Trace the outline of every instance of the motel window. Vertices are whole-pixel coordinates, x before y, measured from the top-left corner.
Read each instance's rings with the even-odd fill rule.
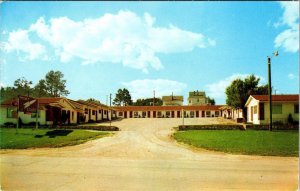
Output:
[[[272,113],[275,114],[282,114],[282,104],[274,104],[272,107]]]
[[[101,110],[99,110],[100,115],[101,114]]]
[[[206,117],[210,117],[211,115],[211,111],[206,111]]]
[[[295,114],[299,114],[299,104],[295,104],[294,107],[294,112]]]
[[[11,108],[7,108],[7,118],[17,118],[17,114],[16,109]]]
[[[146,111],[142,112],[142,117],[146,117],[146,112],[144,112]]]
[[[123,112],[119,112],[119,116],[123,116]]]
[[[254,114],[257,114],[257,106],[254,106]]]
[[[134,112],[134,116],[137,117],[138,116],[138,112]]]
[[[158,118],[159,117],[163,116],[162,115],[162,114],[159,110],[157,113]]]
[[[107,111],[105,109],[104,112],[105,116],[107,113]]]
[[[170,115],[170,111],[167,111],[166,114],[167,117],[171,116]]]
[[[88,114],[88,110],[89,109],[85,108],[85,114]]]
[[[219,115],[219,111],[215,111],[215,117],[218,117]]]
[[[95,110],[92,110],[92,115],[95,115],[96,111],[95,113]]]
[[[31,118],[36,118],[36,113],[31,113]],[[38,118],[40,118],[40,109],[38,112]]]
[[[190,114],[191,117],[195,116],[194,115],[194,111],[191,111]]]

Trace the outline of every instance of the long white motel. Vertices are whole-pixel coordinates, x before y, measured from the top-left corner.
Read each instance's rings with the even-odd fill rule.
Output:
[[[199,105],[191,106],[184,105],[180,106],[126,106],[114,107],[117,113],[117,117],[120,118],[179,118],[183,117],[188,118],[197,118],[214,117],[218,117],[222,116],[220,108],[223,106],[221,105]]]
[[[247,101],[246,106],[248,109],[248,114],[247,119],[243,119],[243,113],[242,109],[234,108],[224,105],[182,105],[183,98],[171,95],[170,98],[164,100],[164,104],[161,106],[116,106],[112,107],[102,104],[94,103],[83,101],[76,101],[62,97],[50,98],[37,98],[38,104],[38,117],[35,112],[30,113],[26,113],[17,110],[16,99],[7,100],[1,103],[0,112],[0,125],[17,124],[17,120],[23,124],[29,124],[37,122],[41,125],[72,125],[97,122],[101,122],[121,118],[206,118],[221,117],[234,120],[237,122],[247,122],[255,124],[263,124],[268,122],[268,109],[267,96],[261,96],[251,95]],[[294,95],[274,95],[273,121],[280,121],[287,124],[287,120],[290,114],[294,120],[299,121],[299,94]],[[199,103],[201,100],[197,98],[194,102]],[[171,105],[165,105],[169,103]]]

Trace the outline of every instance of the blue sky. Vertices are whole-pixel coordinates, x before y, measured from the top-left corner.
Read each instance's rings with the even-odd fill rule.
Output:
[[[68,97],[72,99],[79,99],[96,98],[105,104],[107,95],[116,93],[118,88],[128,88],[134,98],[152,97],[154,89],[157,96],[176,94],[183,95],[186,101],[189,91],[197,90],[205,91],[208,96],[215,98],[217,104],[224,104],[226,99],[224,90],[234,78],[243,78],[251,73],[261,78],[261,84],[267,83],[267,57],[278,49],[280,55],[272,59],[272,84],[277,94],[299,93],[299,21],[298,2],[191,2],[34,2],[4,2],[0,4],[1,60],[1,86],[12,86],[14,81],[18,78],[23,77],[36,83],[50,70],[59,70],[64,74],[67,81],[67,89],[71,92]]]

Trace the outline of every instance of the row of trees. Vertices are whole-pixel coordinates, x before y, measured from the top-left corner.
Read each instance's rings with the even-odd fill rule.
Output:
[[[1,99],[4,100],[10,99],[18,96],[19,95],[26,95],[34,97],[57,97],[66,96],[70,93],[69,92],[66,88],[66,80],[63,79],[64,75],[59,71],[55,71],[51,70],[46,74],[44,79],[39,80],[37,84],[32,87],[33,83],[23,77],[20,78],[14,81],[14,86],[12,87],[1,87]]]
[[[126,105],[141,106],[152,106],[154,101],[154,105],[159,106],[163,105],[163,103],[162,99],[158,98],[155,98],[155,100],[152,99],[154,98],[137,99],[136,102],[133,102],[131,98],[130,92],[125,88],[118,90],[115,97],[113,101],[113,105],[122,106]],[[207,97],[207,101],[212,105],[215,105],[215,101],[213,98]]]

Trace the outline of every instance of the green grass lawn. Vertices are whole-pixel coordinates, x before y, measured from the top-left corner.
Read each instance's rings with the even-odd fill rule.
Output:
[[[298,156],[299,152],[299,131],[261,131],[249,130],[245,131],[233,130],[191,130],[189,131],[179,131],[174,134],[174,138],[178,141],[195,146],[211,150],[219,151],[238,154],[259,155],[282,156]]]
[[[29,148],[52,147],[60,147],[70,145],[74,145],[83,143],[89,140],[100,138],[106,136],[111,135],[111,133],[107,132],[79,130],[65,130],[43,129],[34,130],[30,129],[19,129],[16,135],[16,129],[12,128],[0,128],[0,149],[24,149]]]

